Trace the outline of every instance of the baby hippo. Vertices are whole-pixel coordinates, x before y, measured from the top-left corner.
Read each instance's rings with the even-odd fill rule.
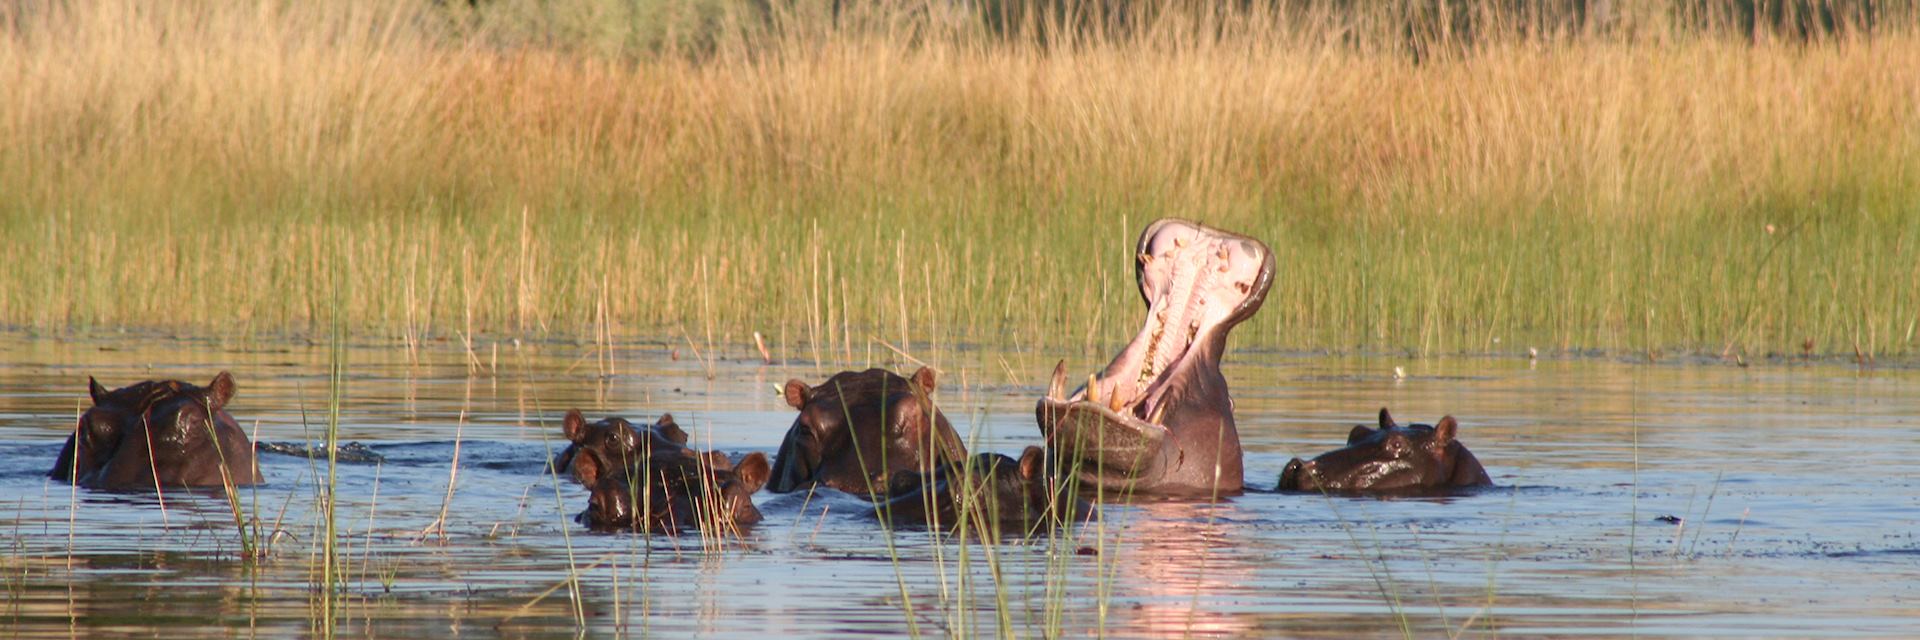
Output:
[[[770,465],[764,453],[752,453],[736,464],[718,452],[702,454],[686,446],[687,436],[668,415],[642,429],[624,419],[612,417],[588,424],[578,410],[570,411],[563,420],[563,430],[571,444],[554,459],[555,472],[565,473],[590,490],[589,507],[577,519],[597,531],[625,530],[676,534],[687,528],[716,527],[722,530],[734,530],[757,523],[762,517],[750,498],[768,481]]]
[[[639,429],[622,417],[610,417],[588,424],[578,410],[572,410],[563,418],[563,433],[571,443],[554,458],[553,468],[556,473],[566,473],[582,485],[593,487],[600,471],[607,468],[630,467],[652,459],[695,458],[696,452],[686,446],[688,435],[679,427],[670,414],[664,414],[653,424]]]
[[[632,531],[677,534],[688,528],[704,528],[735,533],[760,521],[763,517],[752,501],[752,495],[764,486],[769,475],[770,465],[765,454],[757,452],[748,455],[736,465],[717,452],[694,458],[644,463],[631,474],[609,474],[599,478],[592,487],[588,508],[577,519],[596,531]]]
[[[1018,460],[996,453],[980,453],[960,463],[943,464],[931,472],[901,471],[891,476],[887,493],[875,508],[876,515],[898,525],[954,528],[961,525],[963,517],[987,535],[996,535],[1002,531],[1024,531],[1046,522],[1053,513],[1070,520],[1084,509],[1064,495],[1056,498],[1045,470],[1044,450],[1029,445]]]
[[[1472,453],[1456,439],[1458,424],[1452,416],[1443,417],[1437,425],[1416,424],[1401,426],[1395,423],[1386,408],[1379,413],[1379,430],[1356,424],[1349,436],[1347,446],[1321,455],[1309,461],[1292,459],[1282,472],[1277,489],[1283,491],[1322,491],[1334,493],[1410,493],[1431,492],[1492,484],[1488,474]]]

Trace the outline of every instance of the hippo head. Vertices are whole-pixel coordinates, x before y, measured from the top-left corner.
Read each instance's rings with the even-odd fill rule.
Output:
[[[52,475],[61,479],[63,471],[72,471],[65,476],[89,487],[114,490],[144,489],[159,486],[213,487],[251,484],[260,481],[250,442],[225,407],[237,390],[230,373],[220,372],[205,388],[175,380],[142,382],[109,393],[95,381],[89,385],[96,405],[82,416],[80,426]],[[66,463],[68,455],[78,462],[70,470]]]
[[[1233,405],[1219,367],[1229,331],[1259,310],[1270,287],[1274,265],[1271,249],[1253,238],[1177,219],[1164,219],[1147,226],[1136,246],[1136,278],[1148,312],[1143,328],[1112,362],[1069,396],[1065,363],[1057,365],[1047,394],[1035,408],[1040,429],[1060,457],[1062,466],[1082,483],[1109,489],[1170,494],[1238,491],[1242,485],[1241,450],[1233,418]]]
[[[1459,424],[1450,416],[1443,417],[1436,425],[1415,424],[1403,426],[1396,424],[1385,408],[1380,411],[1378,430],[1357,424],[1349,435],[1347,446],[1321,455],[1309,461],[1292,459],[1282,472],[1277,489],[1284,491],[1321,491],[1341,493],[1374,493],[1412,492],[1492,484],[1491,480],[1473,454],[1456,439]]]
[[[104,466],[116,450],[125,434],[139,427],[147,408],[160,396],[175,391],[163,382],[147,381],[110,391],[89,376],[89,393],[94,405],[79,416],[74,432],[67,441],[48,477],[70,482],[93,473]]]
[[[570,410],[563,419],[563,432],[570,444],[556,456],[553,462],[555,473],[567,473],[578,483],[595,488],[601,475],[639,464],[644,460],[664,458],[690,458],[696,454],[686,446],[688,435],[677,424],[671,415],[663,414],[655,423],[644,428],[637,428],[625,418],[609,417],[589,424],[578,410]]]
[[[901,471],[893,474],[884,500],[876,505],[876,514],[898,525],[940,526],[955,527],[971,522],[984,532],[1020,530],[1045,521],[1051,513],[1072,519],[1074,511],[1060,508],[1072,499],[1067,496],[1056,497],[1051,479],[1045,470],[1044,449],[1030,446],[1024,450],[1019,461],[998,453],[978,453],[962,463],[943,465],[931,471]]]
[[[605,474],[597,477],[591,487],[588,509],[579,516],[579,520],[595,530],[656,532],[674,534],[689,528],[709,528],[719,531],[735,531],[758,523],[762,517],[751,497],[767,482],[770,466],[765,454],[756,452],[746,456],[736,465],[715,452],[702,456],[643,462],[635,475]]]
[[[930,398],[935,389],[935,373],[927,367],[916,371],[910,380],[878,368],[860,372],[841,372],[814,388],[797,379],[788,381],[783,392],[788,404],[799,411],[773,462],[770,490],[781,494],[819,484],[867,498],[885,491],[893,471],[929,470],[938,465],[965,459],[966,451],[958,435]]]

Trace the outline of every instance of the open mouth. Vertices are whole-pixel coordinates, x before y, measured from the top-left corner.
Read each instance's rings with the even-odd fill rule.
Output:
[[[1164,219],[1146,228],[1136,248],[1136,276],[1149,313],[1140,332],[1105,369],[1088,377],[1086,384],[1068,396],[1065,363],[1056,368],[1047,394],[1039,406],[1041,428],[1053,446],[1073,451],[1072,458],[1120,472],[1138,470],[1151,460],[1168,433],[1163,421],[1180,382],[1197,366],[1215,366],[1226,333],[1260,307],[1271,283],[1274,262],[1270,249],[1255,239],[1182,220]]]

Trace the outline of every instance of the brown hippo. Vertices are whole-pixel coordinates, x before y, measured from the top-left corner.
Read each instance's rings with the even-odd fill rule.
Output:
[[[733,465],[724,455],[711,454],[697,457],[644,460],[628,474],[604,474],[592,483],[588,507],[577,519],[593,529],[603,531],[634,531],[676,534],[688,528],[735,532],[758,523],[763,518],[751,498],[767,481],[770,465],[764,453],[754,452]],[[636,484],[634,478],[646,479]]]
[[[939,465],[965,460],[966,451],[961,439],[929,397],[935,391],[935,374],[929,367],[917,370],[911,380],[879,368],[858,372],[840,372],[815,388],[796,379],[786,382],[784,393],[787,404],[800,411],[774,459],[770,490],[782,494],[818,484],[866,498],[877,498],[887,491],[892,473],[900,471],[929,471]]]
[[[82,415],[48,476],[98,490],[127,491],[174,487],[204,487],[245,486],[263,481],[254,459],[253,445],[225,407],[237,390],[230,373],[222,371],[204,388],[176,380],[140,382],[111,392],[90,378],[89,391],[95,404]]]
[[[1067,495],[1058,494],[1052,490],[1054,484],[1045,470],[1044,450],[1030,446],[1024,450],[1019,460],[997,453],[976,454],[962,463],[941,465],[931,472],[909,470],[895,473],[885,496],[875,507],[876,515],[896,525],[957,528],[966,517],[981,532],[992,537],[1001,532],[1027,531],[1059,519],[1072,520],[1085,511],[1085,505]]]
[[[1378,430],[1357,424],[1350,433],[1347,446],[1321,455],[1310,461],[1292,459],[1282,472],[1277,489],[1283,491],[1322,491],[1336,493],[1418,493],[1490,485],[1491,479],[1476,457],[1456,439],[1458,424],[1452,416],[1444,416],[1437,425],[1414,424],[1403,426],[1395,424],[1387,409],[1380,410]]]
[[[1035,408],[1040,429],[1060,459],[1061,468],[1085,487],[1112,494],[1145,494],[1197,496],[1232,495],[1243,485],[1242,453],[1233,415],[1233,402],[1219,367],[1229,331],[1259,310],[1270,287],[1274,265],[1271,249],[1256,239],[1178,219],[1163,219],[1148,225],[1136,245],[1136,278],[1148,311],[1144,327],[1104,370],[1088,378],[1088,383],[1067,396],[1065,361],[1056,367],[1048,392]]]
[[[597,530],[630,530],[669,533],[716,523],[728,530],[755,524],[762,518],[750,497],[766,483],[770,466],[764,453],[749,454],[737,466],[718,452],[700,453],[685,445],[689,436],[666,414],[653,424],[638,430],[625,418],[611,417],[589,424],[578,410],[569,411],[563,420],[563,431],[571,444],[554,459],[554,471],[567,474],[590,490],[589,507],[577,519]]]
[[[563,419],[563,432],[570,444],[554,457],[553,466],[555,473],[567,473],[577,482],[589,487],[593,486],[599,470],[629,467],[648,459],[670,457],[695,457],[697,452],[686,446],[689,435],[677,425],[671,414],[664,414],[653,424],[641,429],[622,417],[610,417],[588,424],[579,410],[570,410]]]

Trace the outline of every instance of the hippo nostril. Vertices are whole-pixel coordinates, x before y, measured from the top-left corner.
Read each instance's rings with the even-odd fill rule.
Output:
[[[1301,488],[1300,483],[1306,465],[1300,458],[1292,458],[1284,468],[1277,487],[1278,490],[1297,490]]]

